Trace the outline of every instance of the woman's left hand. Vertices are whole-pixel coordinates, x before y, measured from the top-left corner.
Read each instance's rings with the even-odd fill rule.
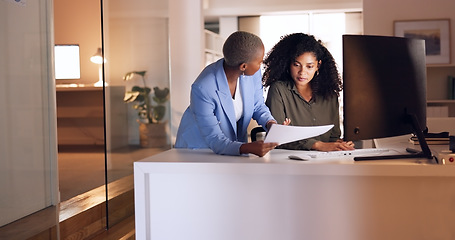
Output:
[[[313,144],[312,149],[320,151],[337,151],[354,150],[354,143],[351,141],[345,142],[341,140],[339,140],[335,142],[323,142],[319,141]]]
[[[284,120],[283,125],[290,125],[291,121],[291,119],[287,118],[285,118],[285,122]]]
[[[271,125],[274,124],[278,124],[276,121],[272,120],[268,122],[267,123],[266,125],[267,129],[270,129]],[[290,125],[291,121],[289,118],[286,118],[283,123],[283,125]]]

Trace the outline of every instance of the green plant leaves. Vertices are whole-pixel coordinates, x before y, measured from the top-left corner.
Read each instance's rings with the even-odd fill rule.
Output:
[[[127,73],[123,76],[123,80],[126,81],[128,81],[132,79],[133,79],[134,75],[137,74],[143,77],[145,76],[146,72],[147,71],[132,71]]]
[[[170,92],[168,88],[161,89],[157,87],[155,87],[153,88],[155,96],[153,97],[154,101],[160,104],[165,103],[169,98],[169,94]]]
[[[152,108],[153,109],[152,113],[153,119],[157,122],[161,121],[164,118],[165,114],[165,106],[161,105],[159,105]]]
[[[126,93],[125,91],[125,95],[123,101],[127,103],[134,102],[137,98],[139,96],[140,92],[134,91],[135,92],[131,91],[127,91]]]
[[[137,102],[132,107],[138,111],[138,117],[143,120],[146,119],[148,123],[158,123],[165,117],[166,108],[163,104],[167,102],[169,98],[170,93],[169,88],[165,88],[161,89],[158,87],[153,88],[154,93],[152,98],[156,105],[152,105],[150,102],[150,98],[151,88],[147,87],[145,81],[145,77],[146,71],[132,71],[125,74],[123,78],[126,81],[132,80],[136,74],[142,76],[143,87],[137,86],[133,86],[131,91],[125,91],[124,102],[128,103]]]

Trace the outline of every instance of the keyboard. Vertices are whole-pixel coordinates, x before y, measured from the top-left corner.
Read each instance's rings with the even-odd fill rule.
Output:
[[[348,157],[352,156],[353,157],[358,156],[362,156],[379,155],[383,153],[389,152],[389,149],[383,148],[367,148],[363,149],[359,149],[343,151],[337,151],[323,152],[311,151],[305,154],[312,158],[325,158],[344,157]]]

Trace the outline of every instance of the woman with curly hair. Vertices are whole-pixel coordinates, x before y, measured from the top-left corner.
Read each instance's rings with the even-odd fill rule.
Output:
[[[298,126],[315,126],[333,124],[333,128],[326,133],[316,137],[280,145],[279,148],[298,150],[317,150],[322,151],[353,150],[355,145],[351,142],[345,142],[340,139],[339,106],[338,97],[342,87],[341,78],[334,59],[330,53],[320,40],[316,40],[314,36],[301,33],[295,33],[283,36],[279,42],[270,50],[264,62],[265,70],[263,77],[263,83],[265,87],[269,87],[266,103],[275,119],[279,122],[287,119],[292,119],[291,125]]]

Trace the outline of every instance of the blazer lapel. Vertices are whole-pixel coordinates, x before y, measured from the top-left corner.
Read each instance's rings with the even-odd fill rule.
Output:
[[[253,108],[250,106],[254,106],[254,92],[250,92],[255,88],[249,84],[254,81],[247,76],[242,75],[241,74],[239,83],[240,85],[243,102],[243,115],[242,126],[246,126],[250,123],[251,119],[252,118],[247,116],[252,116]],[[238,133],[239,135],[244,133]],[[239,128],[242,129],[244,128]]]
[[[223,67],[222,66],[216,69],[219,69],[216,74],[217,87],[216,94],[217,92],[222,107],[225,114],[229,120],[231,126],[235,134],[237,134],[237,130],[235,116],[234,108],[232,99],[227,81],[226,75],[225,75]],[[224,63],[220,60],[220,64]]]

